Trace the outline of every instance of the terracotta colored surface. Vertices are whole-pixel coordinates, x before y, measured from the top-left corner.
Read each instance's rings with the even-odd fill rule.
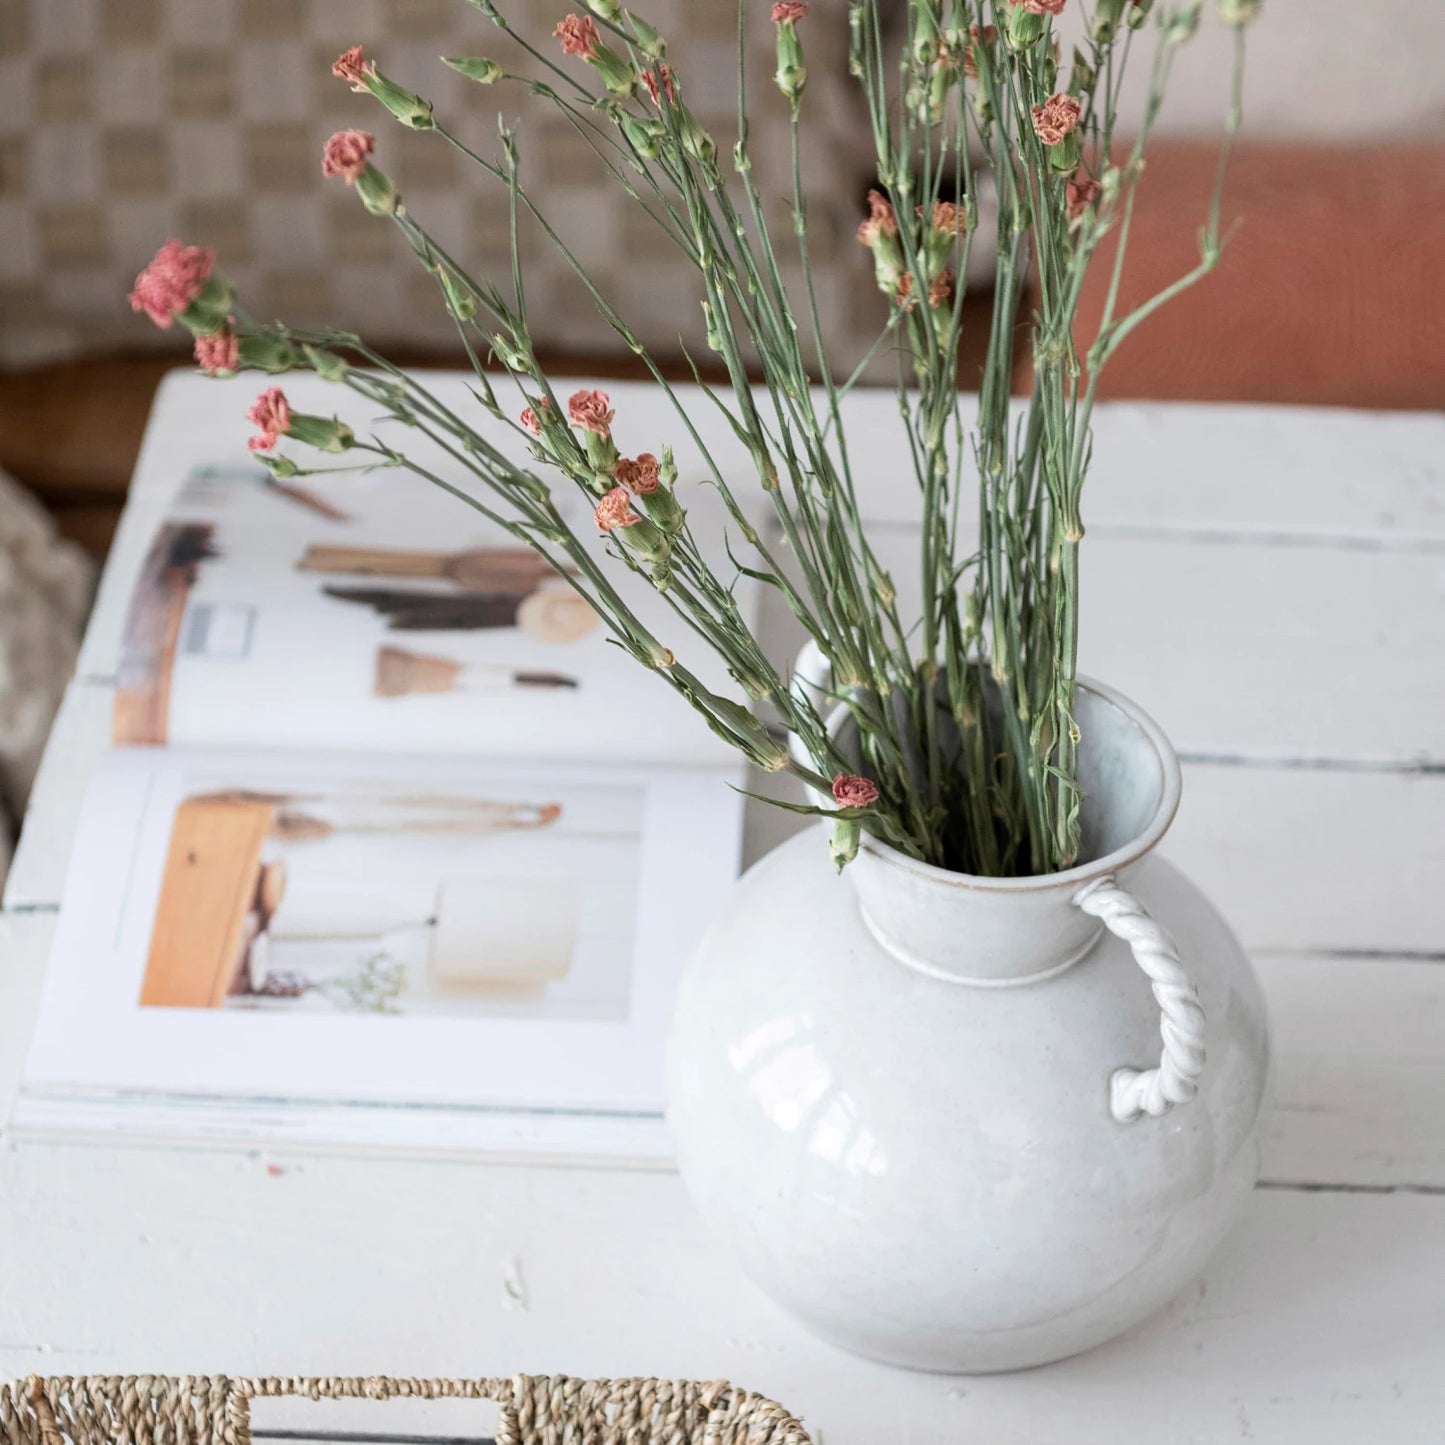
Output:
[[[1102,394],[1118,397],[1269,401],[1377,407],[1441,407],[1445,400],[1445,146],[1330,147],[1310,148],[1241,144],[1231,171],[1224,216],[1238,225],[1216,274],[1142,325],[1119,350],[1105,375]],[[1198,258],[1197,232],[1205,217],[1217,153],[1212,144],[1156,147],[1141,189],[1125,284],[1125,300],[1137,303],[1190,268]],[[1107,268],[1095,268],[1081,313],[1092,322],[1102,304]]]

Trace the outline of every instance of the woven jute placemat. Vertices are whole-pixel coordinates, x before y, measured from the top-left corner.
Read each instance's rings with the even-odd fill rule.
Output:
[[[565,1376],[517,1376],[509,1378],[455,1379],[407,1379],[383,1377],[88,1376],[38,1377],[0,1386],[0,1445],[251,1445],[251,1401],[290,1395],[310,1399],[468,1399],[494,1402],[499,1408],[495,1445],[810,1445],[801,1424],[773,1401],[727,1384],[650,1379],[582,1380]]]

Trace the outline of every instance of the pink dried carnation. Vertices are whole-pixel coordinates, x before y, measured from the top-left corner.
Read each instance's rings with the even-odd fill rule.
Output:
[[[650,453],[641,453],[634,459],[620,458],[614,470],[614,476],[617,482],[633,495],[646,496],[655,493],[660,485],[660,465],[657,457]]]
[[[834,799],[842,807],[868,807],[878,800],[879,790],[872,781],[863,777],[839,772],[833,778],[831,787]]]
[[[288,401],[280,387],[272,387],[259,396],[248,413],[246,418],[258,428],[260,434],[249,439],[248,446],[252,451],[269,450],[276,446],[280,437],[289,431],[291,423],[291,413]]]
[[[1081,105],[1078,99],[1065,93],[1056,93],[1042,105],[1034,105],[1031,109],[1033,126],[1041,141],[1048,146],[1060,145],[1077,127],[1081,114]]]
[[[802,0],[779,0],[771,7],[771,21],[776,24],[793,24],[808,15],[809,5]]]
[[[616,413],[610,408],[608,395],[599,389],[583,389],[574,393],[568,400],[568,414],[572,423],[604,437],[610,437],[610,425]]]
[[[944,201],[935,201],[932,208],[931,221],[932,228],[943,233],[953,235],[961,234],[967,230],[967,216],[965,211],[953,203]]]
[[[1045,15],[1058,16],[1065,8],[1066,0],[1009,0],[1010,5],[1015,7],[1022,5],[1023,10],[1036,15]]]
[[[185,246],[181,241],[173,239],[164,244],[148,266],[137,277],[129,299],[133,311],[143,311],[160,328],[169,328],[175,316],[185,311],[201,292],[212,271],[215,252],[209,249]]]
[[[977,48],[981,45],[990,49],[997,43],[998,37],[997,27],[990,25],[981,28],[976,24],[969,26],[969,39],[964,48],[963,55],[963,69],[966,76],[974,79],[978,78]]]
[[[355,91],[366,90],[365,79],[372,64],[365,59],[362,47],[356,44],[345,51],[332,63],[332,75],[348,82]]]
[[[532,405],[528,405],[521,413],[519,419],[521,425],[532,434],[540,436],[544,430],[539,413]],[[550,409],[550,403],[545,397],[538,400],[537,407],[545,410]]]
[[[374,137],[369,133],[357,130],[345,130],[333,134],[326,143],[323,158],[323,174],[328,176],[337,175],[342,176],[348,184],[354,184],[363,172],[374,149]]]
[[[1079,172],[1069,179],[1066,186],[1067,219],[1074,221],[1081,219],[1088,208],[1094,204],[1101,191],[1100,183]]]
[[[214,333],[196,336],[194,344],[194,357],[199,367],[209,375],[214,376],[223,372],[234,372],[239,368],[240,360],[238,339],[233,332],[225,328]]]
[[[871,248],[880,235],[894,236],[898,235],[898,224],[893,206],[877,189],[870,189],[868,196],[870,211],[870,217],[860,224],[857,235],[861,243]]]
[[[948,303],[952,295],[952,286],[954,275],[953,270],[946,270],[930,282],[928,293],[929,304],[933,309],[937,309]]]
[[[657,62],[655,74],[652,67],[643,70],[642,77],[644,84],[653,103],[658,104],[661,93],[665,93],[669,101],[675,100],[675,86],[674,71],[664,62]],[[658,77],[659,73],[661,77],[660,84]]]
[[[555,27],[553,35],[560,40],[565,54],[591,59],[600,41],[600,36],[595,23],[591,17],[581,17],[575,14],[570,14]]]
[[[594,517],[600,530],[607,532],[616,527],[630,527],[642,520],[631,508],[630,495],[625,487],[618,486],[605,493],[595,510]]]

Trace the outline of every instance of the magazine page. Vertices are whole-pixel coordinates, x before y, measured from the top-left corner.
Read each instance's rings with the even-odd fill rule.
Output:
[[[115,637],[91,639],[84,669],[116,677],[113,741],[126,745],[220,745],[425,750],[546,758],[727,765],[734,758],[681,698],[609,640],[605,626],[566,580],[492,520],[426,481],[401,471],[359,471],[342,457],[303,456],[321,473],[277,481],[244,448],[247,381],[214,383],[192,377],[185,397],[214,426],[175,428],[162,455],[171,487],[157,480],[157,450],[149,446],[107,583],[101,615],[119,619]],[[604,558],[611,578],[652,632],[711,685],[737,693],[708,651],[646,581]],[[696,516],[708,514],[698,534],[726,545],[714,489],[700,484],[697,452],[683,449],[679,490]],[[371,424],[355,395],[300,377],[297,404],[340,411],[361,433]],[[563,478],[554,488],[559,507],[575,530],[604,551],[589,499]],[[654,397],[645,416],[641,398],[625,419],[638,447],[657,446],[663,423]],[[427,458],[449,481],[479,489],[450,458]],[[527,463],[524,444],[493,419],[500,441]],[[736,595],[751,610],[755,589],[744,581]],[[152,427],[171,428],[170,409],[162,405]]]
[[[664,1037],[675,981],[701,929],[731,884],[738,857],[742,799],[719,772],[583,768],[390,755],[138,748],[110,752],[93,780],[70,872],[16,1126],[65,1122],[61,1102],[75,1103],[78,1128],[150,1107],[196,1117],[215,1104],[210,1133],[279,1105],[287,1136],[312,1132],[340,1142],[426,1137],[430,1124],[397,1124],[396,1110],[509,1115],[515,1121],[548,1117],[574,1141],[588,1116],[611,1128],[630,1119],[661,1123]]]

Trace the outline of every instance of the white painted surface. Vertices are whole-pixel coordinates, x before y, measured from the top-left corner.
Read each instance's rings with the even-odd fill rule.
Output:
[[[1438,1442],[1445,1395],[1445,842],[1441,572],[1445,559],[1445,418],[1130,405],[1102,416],[1089,516],[1094,542],[1176,593],[1166,607],[1193,640],[1183,645],[1155,613],[1132,647],[1096,562],[1089,623],[1123,685],[1163,721],[1186,754],[1184,805],[1164,851],[1215,898],[1255,956],[1275,1021],[1277,1107],[1265,1130],[1265,1179],[1242,1229],[1196,1287],[1123,1340],[1075,1360],[1020,1376],[958,1381],[900,1374],[841,1357],[802,1333],[733,1272],[703,1233],[674,1178],[589,1171],[0,1143],[0,1374],[143,1370],[438,1373],[544,1372],[727,1375],[784,1400],[836,1445],[885,1439],[939,1445],[975,1438],[1016,1445],[1259,1440],[1291,1445]],[[82,778],[105,739],[105,686],[71,699],[22,842],[9,902],[0,933],[0,1101],[9,1096],[39,985]],[[915,504],[910,482],[889,465],[887,398],[860,396],[871,511],[906,523]],[[1332,25],[1302,0],[1275,0],[1276,32],[1310,51],[1359,52],[1354,11]],[[1200,722],[1194,705],[1206,683],[1226,696],[1242,676],[1274,691]],[[1211,612],[1254,625],[1225,649],[1211,627]],[[88,653],[93,663],[121,596],[111,585]],[[1445,21],[1421,0],[1389,30]],[[312,1423],[306,1405],[275,1405],[268,1420]],[[754,845],[779,832],[773,813],[753,818]],[[503,1287],[521,1269],[526,1309]]]

